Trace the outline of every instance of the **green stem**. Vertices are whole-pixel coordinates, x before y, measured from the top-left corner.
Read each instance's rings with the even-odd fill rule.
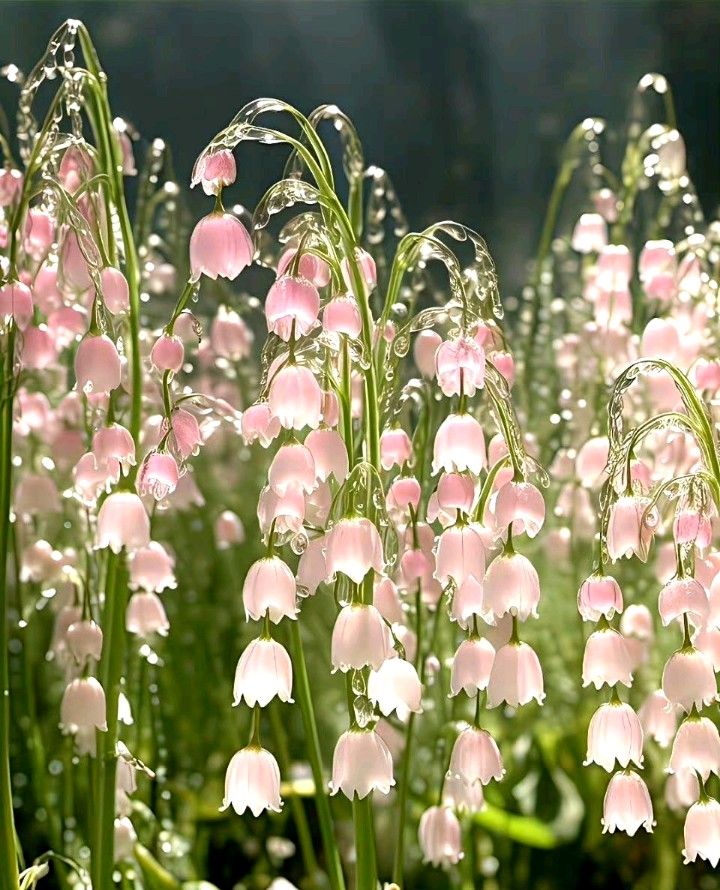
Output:
[[[355,828],[356,868],[356,890],[377,890],[377,870],[372,809],[372,797],[370,793],[362,800],[355,796],[352,802],[353,816]]]
[[[13,325],[8,332],[1,393],[2,402],[0,421],[0,653],[0,886],[1,890],[18,890],[18,875],[10,765],[10,703],[8,649],[8,607],[7,563],[10,533],[10,514],[12,487],[12,448],[14,377],[15,329]]]
[[[332,820],[323,771],[319,739],[312,698],[300,631],[297,621],[290,621],[290,638],[294,668],[296,694],[301,710],[307,745],[307,749],[315,786],[315,802],[326,862],[326,869],[332,890],[345,890],[345,883],[337,846],[334,836]]]

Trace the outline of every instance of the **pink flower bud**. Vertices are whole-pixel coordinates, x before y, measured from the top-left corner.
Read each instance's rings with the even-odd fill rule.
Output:
[[[375,670],[379,669],[383,662],[394,655],[392,636],[389,629],[378,610],[373,605],[353,604],[343,607],[339,612],[333,629],[331,647],[331,660],[334,672],[339,670],[344,673],[351,669],[359,670],[369,665]]]
[[[220,306],[211,326],[210,341],[214,352],[219,356],[237,362],[249,356],[253,340],[253,335],[245,322],[237,312],[224,306]]]
[[[380,438],[381,462],[384,470],[389,470],[395,465],[402,467],[410,458],[412,454],[412,444],[409,436],[402,428],[393,428],[384,430]]]
[[[0,289],[0,316],[5,327],[13,321],[20,330],[24,330],[29,325],[33,315],[33,307],[32,292],[28,286],[18,281],[5,283]]]
[[[604,798],[602,823],[604,833],[618,830],[626,832],[629,836],[633,836],[641,826],[651,833],[654,825],[652,804],[647,787],[641,777],[631,769],[616,773],[611,778]]]
[[[300,276],[310,281],[318,288],[324,287],[329,284],[331,276],[329,266],[323,259],[309,252],[303,252],[298,263],[298,271]],[[278,262],[277,269],[277,277],[281,277],[286,273],[293,261],[297,252],[296,248],[289,248],[283,252]]]
[[[228,765],[225,781],[225,791],[221,810],[227,810],[231,805],[237,814],[242,815],[248,808],[256,818],[265,810],[280,813],[282,808],[282,801],[280,797],[280,771],[275,757],[268,751],[258,747],[248,746],[235,754]]]
[[[357,303],[353,296],[336,296],[325,307],[323,311],[323,329],[327,332],[346,335],[352,339],[358,339],[362,330],[362,321]]]
[[[173,412],[171,418],[172,437],[178,454],[182,460],[186,460],[190,457],[197,454],[203,442],[203,437],[197,420],[194,415],[182,408],[176,408]]]
[[[515,364],[514,359],[511,353],[504,351],[495,351],[492,356],[492,362],[497,370],[506,381],[508,386],[512,388],[515,378]]]
[[[281,428],[280,421],[272,415],[270,407],[266,401],[249,406],[243,413],[241,423],[242,435],[247,445],[258,440],[263,447],[268,447],[277,436]]]
[[[607,245],[607,228],[605,220],[599,213],[583,213],[574,227],[571,243],[574,250],[583,254],[598,253]]]
[[[404,552],[400,561],[400,571],[401,583],[404,588],[408,589],[418,581],[432,571],[432,562],[421,549],[409,549]]]
[[[100,272],[101,284],[105,307],[113,316],[130,310],[129,286],[126,278],[119,269],[112,267],[106,267]]]
[[[613,701],[600,706],[593,715],[588,728],[587,756],[584,765],[596,763],[610,773],[613,769],[616,761],[623,768],[627,768],[631,762],[639,767],[643,766],[643,728],[638,716],[629,704]]]
[[[217,546],[219,550],[225,550],[237,544],[242,544],[245,540],[245,532],[241,519],[232,511],[226,510],[219,515],[215,523],[215,535]]]
[[[337,794],[340,790],[351,801],[356,793],[361,800],[373,791],[377,791],[386,796],[395,782],[393,775],[392,759],[389,749],[378,733],[372,730],[350,730],[343,733],[338,740],[333,757],[332,780],[330,784],[331,795]]]
[[[384,619],[390,623],[398,623],[402,622],[404,618],[404,614],[397,587],[391,578],[386,577],[379,579],[374,588],[373,604],[380,613]]]
[[[23,333],[21,360],[24,368],[35,370],[44,370],[52,366],[57,362],[58,350],[53,337],[48,330],[47,326],[43,324],[38,326],[28,325]]]
[[[463,858],[460,822],[452,811],[447,806],[434,806],[424,811],[420,819],[418,835],[424,862],[428,862],[435,866],[445,867],[456,864]]]
[[[202,186],[203,190],[207,195],[215,195],[224,187],[232,185],[236,178],[236,164],[233,152],[225,148],[206,154],[199,159],[193,172],[191,187],[195,187],[199,182]]]
[[[175,373],[179,372],[182,367],[184,360],[184,347],[180,338],[174,335],[162,334],[153,345],[150,358],[154,368],[161,372],[167,371],[171,371]]]
[[[662,589],[659,595],[658,609],[663,625],[667,626],[672,622],[686,615],[688,620],[694,627],[699,628],[705,624],[709,610],[708,598],[703,587],[693,577],[684,577],[671,579]]]
[[[473,339],[462,337],[457,339],[443,342],[435,352],[435,369],[438,383],[444,395],[449,397],[463,394],[470,397],[475,395],[476,389],[484,387],[485,361],[485,352]]]
[[[477,783],[486,785],[493,780],[500,781],[505,773],[502,758],[496,742],[488,732],[469,725],[458,735],[452,750],[450,762],[449,773],[457,776],[470,785]]]
[[[75,373],[78,387],[88,395],[95,393],[107,393],[115,389],[120,385],[122,376],[121,363],[116,346],[107,335],[89,335],[82,340],[78,347],[74,362]]]
[[[266,707],[276,695],[281,702],[292,702],[292,663],[286,649],[275,640],[259,637],[251,642],[242,653],[236,668],[233,691],[234,698],[233,705],[237,706],[244,700],[248,707]]]
[[[346,518],[337,522],[330,531],[327,537],[326,552],[327,576],[328,580],[338,572],[346,575],[357,584],[361,583],[371,569],[382,575],[384,568],[383,546],[377,529],[374,524],[365,518]]]
[[[718,699],[716,679],[710,659],[703,652],[691,647],[678,650],[668,660],[663,671],[662,684],[663,692],[671,703],[679,706],[685,711],[689,713],[694,705],[698,709],[710,704]]]
[[[537,609],[540,597],[540,588],[538,575],[531,562],[521,553],[499,555],[490,565],[484,578],[484,606],[486,611],[491,613],[495,618],[499,618],[509,612],[516,615],[521,622],[531,617],[538,617]]]
[[[644,358],[662,358],[674,362],[678,360],[680,349],[680,335],[677,327],[673,319],[654,318],[647,325],[643,333],[640,346],[640,355]]]
[[[288,488],[282,496],[276,493],[267,485],[261,492],[258,501],[257,514],[261,532],[265,535],[269,533],[271,527],[275,522],[275,531],[281,535],[291,531],[295,536],[301,532],[306,513],[307,504],[305,495],[300,488]]]
[[[177,585],[174,573],[174,559],[159,542],[151,541],[148,545],[135,551],[129,559],[130,585],[132,589],[141,589],[159,593],[166,589],[174,589]]]
[[[657,690],[649,695],[641,707],[638,714],[646,736],[650,737],[662,748],[668,747],[675,734],[677,722],[677,710],[668,700],[662,690]]]
[[[688,769],[694,770],[702,776],[703,780],[707,781],[711,773],[720,776],[720,735],[717,728],[709,718],[691,715],[683,721],[679,728],[672,747],[668,772],[675,772]]]
[[[315,377],[309,368],[295,365],[287,365],[275,373],[270,386],[269,399],[270,410],[285,429],[301,429],[308,425],[313,429],[319,426],[322,410],[322,393]]]
[[[376,286],[377,280],[377,272],[375,262],[373,258],[368,252],[361,248],[355,248],[355,260],[359,266],[361,277],[366,289],[371,290]],[[344,281],[350,293],[357,297],[360,294],[355,294],[354,289],[354,281],[350,269],[348,260],[346,257],[341,260],[341,269]]]
[[[281,446],[270,465],[268,473],[268,482],[271,488],[277,495],[282,497],[291,489],[298,489],[307,493],[312,492],[316,486],[316,476],[315,463],[311,451],[302,444],[296,442]]]
[[[36,208],[31,208],[27,216],[24,231],[24,246],[27,253],[36,259],[44,258],[52,246],[55,238],[55,223],[50,215]],[[85,281],[87,273],[85,264],[79,273]],[[79,261],[84,262],[80,256]],[[82,286],[79,290],[85,290]]]
[[[477,476],[487,466],[484,434],[481,426],[477,420],[469,414],[450,414],[441,424],[435,435],[433,461],[433,473],[437,474],[441,469],[447,472],[463,472],[468,470]]]
[[[437,499],[438,507],[444,511],[454,511],[459,510],[468,516],[471,512],[475,498],[475,482],[470,475],[459,473],[445,473],[439,478],[437,489]]]
[[[596,622],[603,616],[608,619],[612,618],[616,612],[620,613],[623,609],[623,599],[621,590],[617,582],[612,576],[593,574],[585,580],[579,590],[577,599],[578,610],[584,621]]]
[[[665,791],[665,797],[669,810],[678,813],[684,812],[698,800],[700,791],[697,777],[694,771],[684,770],[669,775],[666,782]]]
[[[598,690],[605,684],[612,686],[621,683],[629,688],[632,684],[632,667],[626,641],[617,631],[609,628],[592,632],[586,643],[583,661],[583,687],[593,684]]]
[[[699,389],[708,391],[714,394],[720,387],[720,362],[716,361],[709,361],[705,359],[700,359],[693,368],[693,372],[696,385]]]
[[[143,592],[133,594],[129,600],[126,612],[126,631],[146,639],[156,633],[162,636],[166,636],[169,629],[169,622],[162,602],[155,592]]]
[[[63,288],[74,294],[83,293],[92,287],[92,280],[87,260],[80,245],[78,237],[72,229],[67,229],[63,237],[59,257],[59,266],[60,278]]]
[[[273,623],[278,624],[284,617],[295,619],[298,612],[296,602],[297,591],[295,578],[287,565],[278,557],[273,556],[257,560],[249,569],[244,582],[242,595],[246,618],[258,621],[268,614]]]
[[[638,604],[634,603],[627,606],[622,616],[620,623],[620,630],[624,637],[634,637],[640,640],[652,640],[654,633],[652,615],[648,607],[643,604]]]
[[[417,335],[413,349],[413,354],[416,365],[422,376],[428,379],[432,378],[435,374],[435,353],[443,341],[441,336],[436,332],[432,330],[422,330]]]
[[[453,660],[451,676],[451,696],[457,696],[462,689],[468,697],[474,697],[481,691],[487,688],[496,651],[486,638],[471,637],[462,642],[455,653]]]
[[[100,683],[93,677],[77,678],[67,685],[64,691],[60,707],[61,723],[64,727],[93,727],[103,732],[107,732],[106,713],[106,702],[105,693]]]
[[[514,643],[512,640],[497,651],[490,676],[487,693],[487,708],[493,708],[504,702],[515,708],[528,703],[534,699],[542,706],[545,697],[542,671],[538,657],[534,650],[525,642]]]
[[[623,496],[613,503],[610,512],[607,533],[607,545],[608,553],[613,562],[620,558],[635,555],[643,562],[647,560],[649,549],[658,520],[657,510],[653,508],[648,511],[651,503],[649,498],[633,496]]]
[[[286,275],[276,279],[266,296],[265,309],[268,331],[273,332],[286,342],[290,340],[292,334],[297,338],[307,335],[316,325],[320,306],[320,297],[316,287],[307,279]]]
[[[395,710],[401,720],[406,720],[410,712],[420,713],[422,709],[422,685],[414,665],[402,658],[388,658],[377,670],[373,670],[369,673],[367,692],[370,701],[377,706],[383,715],[388,716]]]
[[[684,838],[685,846],[683,852],[685,865],[696,861],[697,857],[708,861],[715,869],[720,861],[720,803],[713,798],[696,802],[690,808],[685,819],[684,830]]]
[[[401,521],[411,507],[417,511],[422,492],[420,484],[414,476],[400,476],[395,478],[389,487],[386,499],[386,504],[388,511],[397,521]]]
[[[129,492],[119,492],[109,495],[103,503],[98,514],[95,549],[109,547],[116,554],[124,547],[130,551],[149,545],[150,538],[150,527],[149,518],[142,502],[138,496]]]
[[[233,280],[252,262],[254,250],[251,238],[244,226],[237,218],[227,213],[212,213],[200,220],[196,225],[190,238],[190,262],[193,278],[197,280],[204,274],[214,280],[221,277]]]
[[[162,452],[152,451],[145,458],[139,469],[136,486],[138,492],[141,496],[150,495],[157,501],[161,501],[174,492],[179,480],[179,470],[177,462],[172,455]]]

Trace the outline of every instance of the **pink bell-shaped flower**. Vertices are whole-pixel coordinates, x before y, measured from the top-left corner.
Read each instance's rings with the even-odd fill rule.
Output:
[[[83,677],[71,681],[64,690],[60,708],[61,724],[65,727],[93,727],[103,732],[107,732],[106,711],[106,699],[104,689],[95,677]]]
[[[67,629],[66,638],[67,645],[77,664],[83,667],[90,661],[99,662],[102,654],[103,635],[102,628],[90,619],[73,622]]]
[[[268,447],[279,434],[281,427],[279,419],[273,416],[268,402],[261,402],[250,406],[243,412],[241,424],[242,435],[247,445],[258,440],[263,447]]]
[[[410,712],[420,713],[422,709],[422,684],[413,664],[402,658],[387,658],[377,670],[372,670],[369,675],[367,688],[370,701],[377,706],[384,716],[388,716],[395,710],[401,720],[406,719]]]
[[[543,526],[545,517],[545,504],[541,492],[531,483],[510,481],[501,487],[497,494],[495,505],[495,520],[498,528],[505,529],[511,526],[513,535],[518,535],[524,532],[531,538],[535,537]]]
[[[270,384],[269,399],[270,410],[285,429],[301,429],[308,425],[313,429],[319,426],[322,414],[322,392],[315,377],[309,368],[296,365],[287,365],[275,373]]]
[[[392,623],[399,623],[403,621],[404,617],[404,613],[396,584],[389,577],[379,578],[374,587],[373,604],[387,622]]]
[[[477,476],[486,466],[485,440],[482,428],[476,419],[468,414],[450,414],[441,424],[435,436],[433,462],[433,473],[437,474],[441,469],[447,472],[462,472],[468,470]]]
[[[720,860],[720,803],[713,798],[706,797],[691,806],[686,816],[684,828],[684,838],[685,846],[683,852],[685,865],[696,861],[698,856],[707,861],[715,868]]]
[[[452,597],[451,610],[450,616],[453,621],[457,621],[460,625],[467,628],[473,617],[485,619],[491,618],[485,605],[484,589],[483,584],[470,573],[455,590]]]
[[[502,758],[496,742],[488,732],[473,726],[468,726],[458,736],[452,749],[450,762],[449,773],[458,776],[471,786],[478,782],[485,786],[492,780],[500,781],[505,773]]]
[[[712,524],[708,515],[692,510],[686,509],[677,511],[673,524],[673,537],[676,545],[692,544],[700,550],[705,550],[712,543]]]
[[[236,217],[227,213],[211,213],[197,223],[192,233],[190,241],[190,262],[193,278],[197,280],[203,274],[215,280],[219,277],[234,280],[252,261],[254,250],[251,238],[244,226]]]
[[[653,508],[648,511],[651,503],[649,498],[630,496],[622,496],[611,506],[607,532],[607,548],[609,556],[613,562],[620,558],[635,555],[642,561],[646,562],[657,522],[657,511]]]
[[[659,594],[658,609],[663,625],[667,626],[672,622],[686,616],[691,625],[697,628],[703,627],[709,614],[709,604],[707,595],[703,587],[693,577],[676,577],[667,582]]]
[[[100,428],[93,437],[93,453],[98,464],[102,465],[114,460],[119,463],[124,475],[128,473],[130,468],[136,464],[135,451],[135,444],[131,435],[127,429],[116,422],[108,426]]]
[[[184,360],[184,347],[181,339],[177,336],[163,333],[156,341],[152,348],[150,357],[153,367],[161,372],[170,371],[177,373],[182,367]]]
[[[242,595],[246,618],[258,621],[268,614],[272,622],[277,624],[285,617],[295,619],[297,614],[297,587],[295,579],[289,567],[279,557],[273,556],[257,560],[249,569],[244,582]]]
[[[275,757],[268,751],[258,746],[250,745],[235,754],[228,765],[225,781],[225,791],[221,811],[227,810],[231,805],[237,814],[242,815],[248,808],[256,818],[265,810],[278,813],[282,810],[282,802],[280,795],[280,771]]]
[[[327,571],[324,552],[325,546],[325,535],[319,535],[309,541],[302,554],[298,563],[297,578],[298,591],[301,596],[311,596],[315,594],[319,586],[325,579]]]
[[[317,479],[324,482],[332,475],[338,483],[342,483],[347,476],[349,467],[348,455],[344,441],[337,431],[331,429],[321,428],[310,431],[305,440],[305,446],[310,452],[314,460],[315,474]]]
[[[412,445],[409,435],[402,429],[398,427],[384,430],[380,438],[380,443],[381,461],[383,469],[389,470],[395,465],[402,467],[410,458],[412,454]]]
[[[434,356],[437,381],[444,395],[448,397],[464,394],[469,397],[475,396],[476,389],[484,387],[485,361],[485,352],[474,339],[463,337],[443,342],[437,349]]]
[[[524,621],[531,617],[538,617],[537,609],[540,597],[540,587],[538,575],[531,562],[523,554],[512,553],[499,556],[490,564],[484,579],[484,609],[496,618],[500,618],[508,612],[515,614],[520,621]]]
[[[220,149],[203,155],[196,164],[191,181],[191,188],[200,183],[206,195],[217,195],[222,188],[232,185],[236,178],[236,163],[232,151],[225,149]]]
[[[79,345],[75,356],[74,365],[78,388],[88,395],[95,393],[107,393],[117,388],[121,382],[121,363],[116,346],[107,335],[89,335],[83,339]]]
[[[445,867],[456,864],[463,858],[460,822],[453,812],[446,806],[433,806],[424,811],[420,819],[418,836],[424,862],[428,862],[435,866]]]
[[[711,773],[720,776],[720,735],[716,726],[709,718],[692,714],[681,723],[673,742],[668,771],[675,772],[687,769],[697,771],[706,782]]]
[[[170,625],[162,602],[155,592],[141,592],[133,594],[128,603],[126,614],[126,630],[144,639],[148,638],[157,633],[161,636],[167,635]]]
[[[95,549],[109,547],[115,553],[119,553],[123,547],[131,551],[147,546],[150,540],[150,528],[149,517],[141,500],[137,495],[129,492],[117,492],[108,496],[102,504],[98,513]]]
[[[332,779],[330,783],[331,795],[337,794],[340,790],[351,801],[356,793],[359,799],[365,798],[371,791],[378,791],[386,796],[395,782],[393,775],[392,759],[389,749],[378,733],[372,730],[356,730],[352,729],[343,733],[338,740],[333,756]]]
[[[662,690],[672,704],[679,706],[689,714],[693,706],[699,709],[718,700],[717,685],[712,663],[706,655],[693,647],[684,647],[673,654],[666,663],[662,678]]]
[[[394,654],[392,635],[380,613],[374,606],[363,604],[352,604],[342,608],[338,614],[333,630],[331,645],[331,662],[333,666],[333,672],[339,670],[344,673],[350,670],[359,670],[370,665],[375,671],[379,670],[383,663]]]
[[[654,825],[652,804],[647,787],[641,777],[633,770],[626,770],[612,775],[604,799],[602,823],[604,832],[625,831],[629,836],[633,837],[640,827],[644,827],[646,831],[651,832]]]
[[[613,769],[616,761],[623,768],[627,768],[631,762],[641,768],[643,764],[643,728],[638,716],[630,705],[616,700],[600,706],[593,715],[588,728],[587,756],[584,765],[596,763],[610,773]]]
[[[484,798],[483,787],[481,783],[469,784],[460,777],[448,772],[444,777],[442,799],[443,805],[464,814],[473,814],[481,812],[486,806]]]
[[[584,213],[580,217],[574,228],[571,241],[572,249],[583,254],[598,253],[607,245],[607,227],[605,219],[598,213]]]
[[[339,572],[347,576],[357,584],[361,583],[369,571],[373,570],[380,574],[384,572],[384,562],[382,541],[375,525],[366,518],[356,517],[340,519],[327,534],[326,550],[327,580]]]
[[[605,435],[589,439],[578,451],[575,461],[575,474],[577,478],[585,487],[595,488],[604,476],[609,454],[609,440]]]
[[[355,248],[355,260],[358,265],[363,283],[368,290],[372,290],[376,286],[377,280],[377,275],[376,264],[372,256],[365,250],[361,248]],[[344,281],[348,289],[356,297],[361,295],[354,293],[354,278],[350,271],[350,266],[347,258],[345,256],[341,262],[341,269]]]
[[[323,329],[329,333],[340,334],[356,339],[360,336],[362,329],[362,320],[356,299],[349,295],[333,297],[325,307],[323,311]]]
[[[284,274],[273,283],[266,297],[265,309],[268,331],[276,334],[287,343],[292,337],[298,338],[306,335],[316,326],[320,305],[320,297],[317,289],[308,279]]]
[[[486,554],[486,545],[481,532],[482,527],[475,523],[467,525],[454,526],[443,531],[437,540],[435,577],[444,587],[451,580],[459,587],[471,575],[481,582],[485,574]]]
[[[694,803],[698,801],[700,794],[699,782],[694,771],[690,770],[683,770],[668,775],[665,787],[665,799],[670,810],[676,813],[684,812]]]
[[[422,376],[428,379],[432,378],[435,373],[435,353],[442,342],[442,338],[436,331],[430,330],[422,330],[417,335],[413,349],[413,355],[416,365]]]
[[[598,690],[605,684],[612,686],[621,683],[629,688],[632,684],[632,665],[626,641],[621,634],[611,628],[607,628],[593,632],[588,638],[586,642],[583,660],[583,687],[593,684]]]
[[[230,510],[225,510],[218,517],[215,523],[215,535],[217,546],[219,550],[226,550],[245,541],[245,529],[239,516]]]
[[[152,451],[145,458],[139,469],[136,486],[139,494],[143,496],[149,494],[157,501],[161,501],[174,492],[178,484],[179,478],[179,470],[177,462],[173,456],[164,452]]]
[[[237,362],[249,356],[253,340],[252,332],[239,314],[233,310],[221,305],[211,325],[210,341],[213,351],[219,356],[233,362]]]
[[[33,301],[31,289],[25,284],[18,281],[11,281],[0,287],[0,318],[6,327],[13,320],[19,330],[23,330],[29,325],[33,315]]]
[[[489,680],[487,694],[487,708],[493,708],[504,702],[515,708],[528,703],[534,699],[542,706],[545,697],[542,671],[538,657],[534,650],[526,642],[515,642],[511,640],[496,652]]]
[[[236,706],[244,700],[248,707],[266,707],[276,695],[281,702],[292,702],[292,663],[286,649],[276,640],[259,637],[251,642],[245,649],[240,657],[236,668],[233,691],[234,699],[232,705]]]
[[[410,508],[417,511],[422,493],[420,484],[414,476],[397,476],[390,485],[386,498],[386,506],[391,518],[398,523],[405,524],[408,520],[408,515]]]
[[[14,203],[22,188],[23,180],[23,174],[19,169],[6,166],[0,169],[0,206],[7,207]]]
[[[646,737],[650,737],[662,748],[667,748],[675,735],[677,723],[677,708],[670,703],[662,690],[657,690],[650,694],[641,707],[638,714]]]
[[[174,573],[174,560],[160,543],[151,541],[148,545],[135,551],[129,559],[130,585],[131,589],[140,589],[159,593],[166,589],[174,589],[177,585]]]
[[[281,446],[270,465],[268,473],[268,482],[272,490],[281,497],[286,494],[289,489],[298,489],[308,494],[314,490],[316,486],[315,462],[311,451],[304,445],[297,442],[293,442]]]
[[[453,660],[451,676],[451,696],[456,696],[463,690],[467,696],[474,697],[481,691],[487,688],[495,656],[495,649],[486,638],[471,637],[462,642],[455,653]]]
[[[329,284],[331,276],[328,264],[322,258],[303,250],[298,263],[298,271],[300,276],[310,281],[318,288],[325,287]],[[292,264],[297,252],[296,247],[291,247],[282,253],[278,261],[277,270],[277,277],[284,276]]]
[[[128,312],[130,308],[129,286],[126,278],[119,269],[112,267],[104,267],[100,275],[103,298],[105,306],[112,315],[117,315],[124,312]]]
[[[577,600],[579,612],[584,621],[597,622],[602,615],[607,619],[611,619],[615,613],[623,612],[623,599],[621,590],[616,580],[611,576],[603,574],[593,574],[584,581],[579,590]]]
[[[203,442],[203,436],[196,417],[188,411],[182,408],[176,408],[172,413],[171,420],[172,436],[177,452],[183,461],[198,453]]]

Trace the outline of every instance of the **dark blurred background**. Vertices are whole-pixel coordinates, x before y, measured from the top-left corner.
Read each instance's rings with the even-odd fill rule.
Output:
[[[714,215],[720,198],[718,139],[720,132],[720,3],[641,0],[618,2],[503,2],[432,0],[253,0],[173,2],[0,2],[0,62],[13,61],[27,71],[41,54],[52,31],[67,16],[83,18],[91,30],[110,82],[113,111],[130,119],[145,137],[163,136],[174,148],[180,178],[187,180],[195,155],[246,101],[259,96],[280,96],[306,111],[323,102],[335,102],[353,118],[363,140],[367,161],[388,169],[413,228],[440,218],[455,218],[483,232],[497,258],[505,294],[519,289],[534,249],[560,149],[567,134],[580,119],[596,114],[623,128],[629,95],[641,74],[658,70],[669,78],[675,93],[679,124],[688,144],[689,168],[707,215]],[[250,206],[283,168],[282,148],[253,152],[252,145],[238,154],[239,178],[247,177],[233,194]]]

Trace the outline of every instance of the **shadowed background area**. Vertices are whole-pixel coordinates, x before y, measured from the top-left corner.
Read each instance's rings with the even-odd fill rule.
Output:
[[[713,215],[720,197],[717,139],[720,128],[720,69],[716,57],[720,25],[720,4],[709,2],[439,2],[361,2],[357,0],[235,0],[194,2],[7,2],[2,5],[0,58],[26,69],[40,56],[49,34],[66,16],[82,17],[92,32],[110,81],[112,107],[132,121],[144,137],[163,136],[174,148],[180,180],[187,180],[195,155],[247,100],[260,96],[282,97],[306,111],[326,101],[340,105],[354,120],[364,144],[367,161],[388,169],[413,228],[440,218],[456,218],[485,234],[497,259],[505,294],[518,290],[536,242],[560,147],[576,121],[597,114],[622,127],[628,98],[638,78],[649,69],[665,73],[674,88],[680,128],[688,143],[689,167],[707,215]],[[242,197],[249,205],[281,171],[282,153],[248,151],[239,156]]]

